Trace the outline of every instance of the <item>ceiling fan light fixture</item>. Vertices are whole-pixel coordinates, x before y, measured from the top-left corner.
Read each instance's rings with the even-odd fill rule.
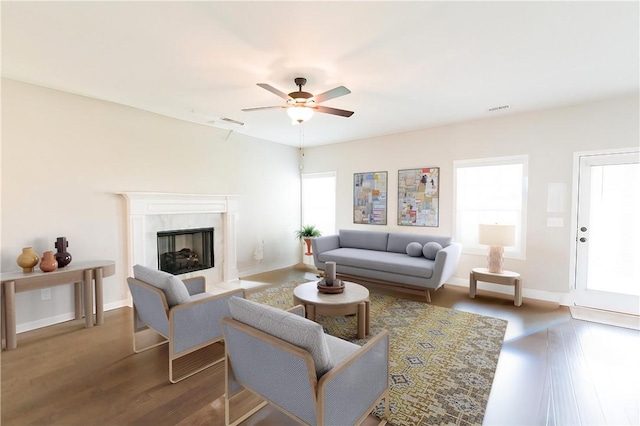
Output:
[[[300,124],[311,119],[314,113],[313,109],[306,107],[303,105],[297,105],[287,109],[287,113],[292,120],[292,124],[297,125],[295,124]]]

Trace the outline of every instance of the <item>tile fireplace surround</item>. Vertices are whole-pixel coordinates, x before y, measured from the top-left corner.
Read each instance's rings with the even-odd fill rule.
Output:
[[[214,251],[215,255],[215,267],[206,274],[226,282],[238,279],[236,248],[236,225],[238,213],[237,197],[225,195],[155,193],[140,192],[123,192],[118,194],[125,198],[127,207],[128,245],[130,270],[136,263],[158,269],[157,252],[157,231],[163,231],[207,227],[215,228]],[[208,276],[206,282],[210,282],[212,277]]]

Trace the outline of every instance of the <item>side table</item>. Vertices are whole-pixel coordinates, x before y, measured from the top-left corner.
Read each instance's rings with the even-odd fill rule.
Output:
[[[477,286],[477,281],[487,282],[504,285],[510,285],[515,286],[515,291],[514,306],[522,306],[522,281],[519,273],[504,270],[499,273],[495,273],[489,272],[487,268],[473,268],[470,274],[470,285],[469,294],[470,298],[475,298]]]

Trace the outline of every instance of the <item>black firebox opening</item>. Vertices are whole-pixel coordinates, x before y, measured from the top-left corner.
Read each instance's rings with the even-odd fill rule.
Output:
[[[175,275],[212,268],[214,267],[214,228],[199,228],[182,230],[162,231],[157,233],[158,259],[159,269]]]

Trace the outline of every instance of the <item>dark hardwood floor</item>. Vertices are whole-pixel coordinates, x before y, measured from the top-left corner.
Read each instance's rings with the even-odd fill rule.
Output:
[[[83,328],[83,321],[72,321],[24,333],[18,334],[18,349],[1,353],[1,424],[8,425],[224,425],[224,414],[222,362],[177,384],[168,383],[167,346],[134,355],[131,343],[131,309],[121,308],[105,313],[105,325],[89,329]],[[572,319],[568,308],[525,298],[523,306],[514,307],[512,298],[480,291],[476,299],[469,299],[465,288],[447,286],[432,294],[432,304],[507,319],[509,323],[484,421],[488,425],[640,425],[640,331]],[[248,288],[315,276],[310,271],[292,268],[242,279],[242,285]],[[275,410],[266,408],[245,423],[245,425],[284,425],[294,423]],[[401,297],[418,298],[404,293],[394,293]]]

